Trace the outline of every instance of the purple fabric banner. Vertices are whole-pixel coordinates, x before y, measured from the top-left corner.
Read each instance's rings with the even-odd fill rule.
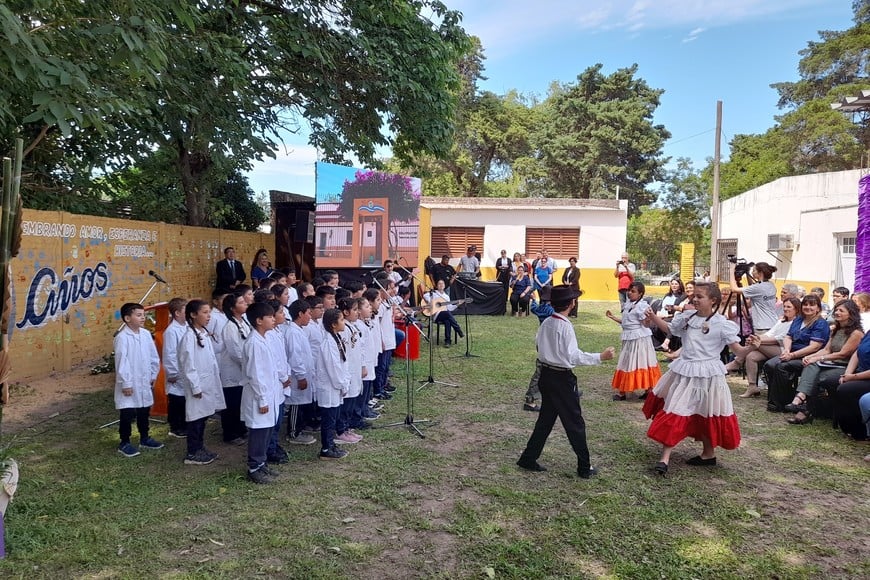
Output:
[[[870,292],[870,175],[864,175],[859,182],[859,201],[856,245],[855,292]]]

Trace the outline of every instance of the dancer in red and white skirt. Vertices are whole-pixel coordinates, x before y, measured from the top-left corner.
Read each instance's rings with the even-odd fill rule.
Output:
[[[689,466],[716,466],[715,448],[734,449],[740,445],[740,433],[737,418],[734,413],[730,391],[725,380],[726,371],[719,355],[726,345],[736,354],[741,355],[745,349],[739,344],[738,327],[716,311],[721,301],[721,293],[717,285],[710,283],[697,283],[693,302],[696,310],[677,314],[669,325],[650,310],[646,317],[662,330],[682,339],[682,353],[671,365],[646,400],[643,409],[645,416],[653,419],[647,436],[663,445],[661,460],[655,466],[655,471],[662,475],[667,473],[672,449],[687,436],[703,442],[701,454],[685,461]]]
[[[606,316],[622,326],[622,346],[619,356],[615,373],[612,380],[612,385],[616,392],[611,399],[615,401],[623,401],[627,398],[626,393],[639,391],[641,399],[645,397],[648,390],[655,386],[661,375],[651,337],[651,330],[646,324],[646,313],[650,308],[648,303],[642,300],[645,293],[645,285],[639,282],[632,282],[628,289],[628,299],[625,303],[620,317],[614,316],[610,310],[606,310]]]

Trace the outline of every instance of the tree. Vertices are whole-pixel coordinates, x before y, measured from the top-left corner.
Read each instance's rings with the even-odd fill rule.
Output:
[[[59,129],[65,138],[44,144],[62,148],[64,158],[76,157],[82,161],[67,165],[87,174],[124,168],[149,155],[158,145],[176,152],[176,168],[185,197],[188,224],[204,224],[212,192],[233,173],[272,152],[283,129],[294,131],[304,121],[311,128],[311,143],[319,148],[323,159],[336,162],[352,151],[363,163],[372,160],[377,147],[394,144],[444,155],[451,143],[453,110],[458,79],[454,64],[467,45],[467,37],[459,24],[460,15],[436,0],[388,0],[374,4],[353,2],[334,4],[280,0],[188,1],[172,3],[144,0],[135,3],[58,1],[18,2],[0,14],[4,31],[13,47],[5,49],[12,65],[0,70],[20,75],[26,82],[11,95],[5,130],[22,125],[24,132],[49,134]],[[57,98],[44,99],[35,88],[61,86]],[[57,66],[55,55],[71,55]],[[62,89],[67,81],[82,90]],[[39,37],[52,31],[50,44]],[[78,61],[91,64],[72,68]]]
[[[555,85],[544,104],[544,120],[536,143],[540,159],[546,171],[551,195],[588,199],[614,197],[618,186],[621,197],[629,199],[629,215],[635,215],[642,206],[653,200],[646,187],[660,178],[667,159],[662,156],[662,147],[671,134],[661,125],[653,125],[652,119],[663,90],[653,89],[642,79],[635,78],[637,65],[620,69],[609,75],[602,74],[603,65],[598,64],[588,68],[578,76],[576,84]]]
[[[676,167],[666,172],[665,178],[658,190],[657,207],[666,210],[665,218],[668,223],[664,228],[662,242],[668,239],[671,247],[670,257],[676,260],[680,243],[689,242],[695,244],[695,256],[703,260],[709,259],[709,232],[712,182],[704,176],[702,172],[695,170],[691,161],[687,158],[678,158]],[[642,256],[652,259],[643,247],[644,236],[649,235],[645,221],[632,219],[629,223],[629,228],[641,228],[645,230],[633,237],[637,247],[631,253],[635,256],[635,250]]]
[[[870,114],[857,112],[850,118],[830,108],[830,103],[870,87],[870,0],[855,0],[853,4],[854,26],[844,31],[819,31],[820,41],[812,41],[802,50],[798,70],[801,80],[772,84],[780,96],[778,106],[785,112],[776,118],[776,124],[763,135],[739,135],[732,141],[730,161],[722,165],[722,199],[744,192],[782,176],[851,169],[862,166],[861,156],[870,148]]]

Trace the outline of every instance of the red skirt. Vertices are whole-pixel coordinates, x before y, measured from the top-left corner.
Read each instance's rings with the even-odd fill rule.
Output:
[[[709,440],[713,446],[731,450],[739,447],[741,439],[737,418],[733,411],[730,392],[723,376],[707,377],[686,377],[670,371],[664,375],[655,388],[646,398],[643,408],[644,415],[652,421],[647,434],[652,439],[668,447],[674,446],[689,436],[697,440]]]

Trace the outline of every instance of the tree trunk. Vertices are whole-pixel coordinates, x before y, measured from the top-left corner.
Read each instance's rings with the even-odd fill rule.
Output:
[[[206,211],[211,189],[210,185],[205,178],[208,170],[213,164],[208,152],[189,151],[182,138],[177,139],[178,164],[181,183],[185,196],[185,202],[187,210],[187,225],[196,226],[210,226]]]

